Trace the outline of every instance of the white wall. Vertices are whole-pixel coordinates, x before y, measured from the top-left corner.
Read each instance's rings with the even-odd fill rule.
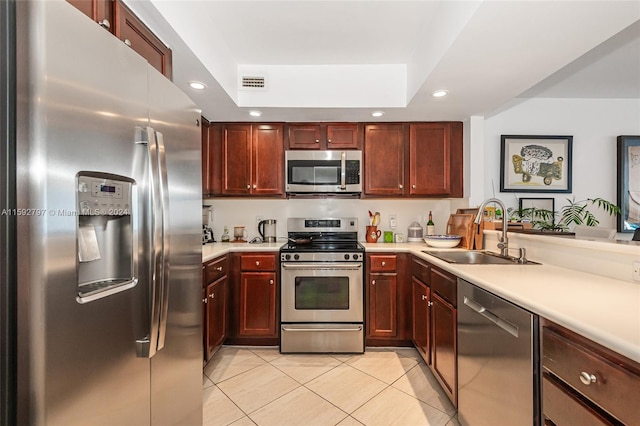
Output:
[[[429,211],[433,211],[436,233],[445,233],[446,223],[451,212],[455,212],[458,207],[466,207],[466,199],[425,200],[343,199],[297,199],[285,200],[263,199],[216,198],[203,201],[205,205],[212,205],[214,210],[214,235],[218,242],[226,224],[233,239],[233,226],[246,226],[250,239],[258,235],[256,224],[256,216],[260,215],[265,219],[276,219],[277,236],[286,237],[286,218],[291,217],[357,217],[359,221],[359,240],[364,241],[365,226],[369,224],[368,210],[381,213],[381,223],[378,228],[383,231],[389,229],[389,215],[393,214],[397,215],[397,226],[394,232],[403,233],[406,240],[408,227],[412,221],[418,221],[424,229]]]
[[[566,203],[566,199],[575,197],[576,201],[598,197],[617,203],[616,183],[617,175],[616,154],[617,150],[616,139],[619,135],[640,135],[640,99],[528,99],[519,101],[484,121],[484,138],[481,142],[484,147],[484,171],[471,168],[471,180],[482,179],[484,183],[483,194],[470,194],[471,205],[475,205],[477,199],[483,199],[495,195],[504,201],[508,206],[517,207],[517,197],[555,197],[555,207],[557,211]],[[572,193],[563,194],[517,193],[499,193],[500,171],[500,137],[504,134],[529,135],[573,135]],[[602,212],[591,209],[600,221],[600,226],[616,227],[616,220]]]

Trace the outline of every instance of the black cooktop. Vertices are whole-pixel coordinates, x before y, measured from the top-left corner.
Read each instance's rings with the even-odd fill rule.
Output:
[[[312,252],[316,251],[345,252],[364,252],[364,247],[357,242],[352,242],[330,241],[328,242],[313,242],[305,244],[297,244],[291,242],[281,247],[280,252]]]

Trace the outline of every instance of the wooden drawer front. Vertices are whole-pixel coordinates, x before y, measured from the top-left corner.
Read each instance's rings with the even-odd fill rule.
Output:
[[[424,262],[414,257],[412,261],[411,271],[412,275],[419,279],[422,283],[426,284],[430,284],[430,266]]]
[[[227,274],[228,268],[228,263],[227,256],[224,256],[217,258],[210,261],[205,264],[205,280],[206,284],[212,283],[221,277]]]
[[[563,389],[562,384],[557,382],[552,376],[544,373],[542,387],[542,408],[544,417],[552,422],[557,426],[568,426],[579,425],[583,426],[594,425],[611,425],[612,423],[606,419],[596,410],[583,401],[575,394],[569,390]]]
[[[545,327],[543,331],[543,365],[544,369],[554,374],[589,399],[626,424],[633,424],[640,419],[640,404],[634,401],[640,387],[640,376],[614,363],[595,353],[587,347],[570,340]],[[581,380],[581,373],[595,376],[595,382],[585,385]]]
[[[444,299],[455,307],[457,307],[457,281],[456,277],[445,272],[432,267],[430,275],[432,292],[440,295]]]
[[[276,256],[272,254],[261,254],[251,255],[243,254],[241,258],[241,269],[244,271],[274,271],[276,267]]]
[[[397,259],[397,255],[372,255],[369,257],[370,265],[370,272],[391,272],[396,271]]]

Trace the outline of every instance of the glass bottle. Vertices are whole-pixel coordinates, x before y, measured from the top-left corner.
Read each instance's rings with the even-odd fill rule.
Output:
[[[434,235],[435,233],[435,226],[432,217],[432,211],[429,212],[429,213],[427,225],[427,235]]]

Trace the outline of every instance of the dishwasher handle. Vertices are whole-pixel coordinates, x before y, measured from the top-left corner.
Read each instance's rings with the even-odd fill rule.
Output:
[[[496,315],[487,309],[487,308],[464,295],[464,304],[470,308],[474,311],[499,327],[516,338],[520,337],[519,336],[519,328],[508,321]]]

